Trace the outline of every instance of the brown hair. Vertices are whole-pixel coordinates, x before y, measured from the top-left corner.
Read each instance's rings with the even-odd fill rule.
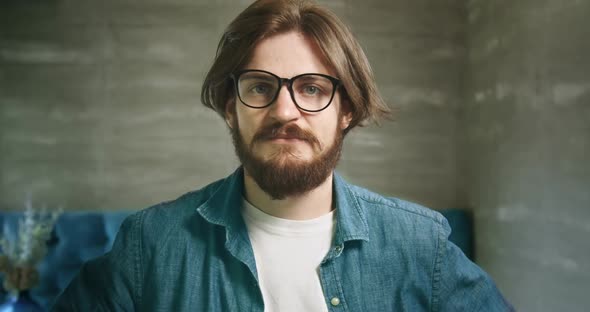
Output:
[[[234,19],[224,33],[219,43],[215,59],[203,83],[201,99],[204,105],[215,110],[225,119],[225,105],[234,95],[233,81],[228,76],[233,72],[242,68],[248,61],[256,44],[262,40],[276,34],[291,31],[299,31],[317,44],[320,49],[327,64],[334,69],[344,88],[339,88],[342,102],[352,115],[352,119],[346,131],[370,121],[378,122],[380,118],[388,116],[392,113],[379,94],[370,65],[362,49],[347,26],[332,12],[308,0],[260,0],[253,3]]]

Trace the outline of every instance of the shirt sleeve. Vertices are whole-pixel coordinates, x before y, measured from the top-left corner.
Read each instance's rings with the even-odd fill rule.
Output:
[[[439,242],[439,249],[435,265],[433,289],[433,311],[514,311],[514,309],[502,295],[489,275],[478,266],[467,258],[461,250],[454,244],[448,240],[448,236],[450,229],[447,223],[445,229],[442,233]]]
[[[141,259],[140,248],[141,244],[140,237],[142,211],[126,218],[122,224],[116,238],[111,251],[102,256],[84,264],[74,279],[56,300],[50,311],[132,311],[139,310],[141,289]]]

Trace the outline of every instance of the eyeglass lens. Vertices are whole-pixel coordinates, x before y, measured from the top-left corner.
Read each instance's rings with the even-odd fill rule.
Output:
[[[298,77],[292,81],[292,87],[291,94],[298,106],[305,110],[314,111],[320,110],[329,105],[334,93],[334,85],[331,80],[323,76],[315,74],[305,74]],[[254,107],[264,107],[270,104],[275,98],[280,91],[281,86],[281,82],[279,78],[268,73],[252,71],[254,72],[245,72],[240,75],[238,81],[238,90],[240,98],[244,104]]]

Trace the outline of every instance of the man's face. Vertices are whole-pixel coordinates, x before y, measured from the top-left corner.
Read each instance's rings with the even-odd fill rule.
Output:
[[[339,157],[342,141],[342,132],[350,122],[350,115],[342,113],[339,93],[337,92],[330,105],[323,111],[310,113],[299,110],[293,101],[286,86],[283,86],[274,102],[266,108],[256,109],[243,105],[237,97],[227,105],[227,121],[231,129],[237,153],[244,166],[247,174],[251,175],[259,186],[273,197],[278,199],[292,195],[299,195],[316,187],[325,180],[334,168]],[[334,76],[336,75],[325,65],[315,44],[296,31],[265,38],[255,48],[251,58],[244,68],[268,71],[278,76],[287,78],[306,73],[318,73]]]

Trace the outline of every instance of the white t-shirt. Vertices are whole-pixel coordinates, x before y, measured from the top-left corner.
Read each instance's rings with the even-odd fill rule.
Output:
[[[254,253],[260,286],[265,304],[265,312],[311,311],[328,311],[319,278],[319,265],[328,252],[331,245],[335,220],[333,211],[316,219],[300,221],[277,218],[265,213],[243,200],[242,214],[246,224]]]

